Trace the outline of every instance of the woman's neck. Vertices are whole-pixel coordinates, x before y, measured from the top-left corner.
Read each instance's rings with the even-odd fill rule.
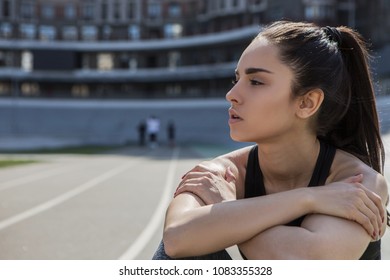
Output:
[[[298,137],[300,138],[291,139],[277,143],[258,143],[259,162],[263,175],[264,184],[268,193],[272,193],[295,188],[307,186],[312,176],[318,156],[320,148],[319,140],[315,137]]]

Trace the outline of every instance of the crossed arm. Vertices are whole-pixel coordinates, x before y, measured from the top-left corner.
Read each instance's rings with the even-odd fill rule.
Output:
[[[265,196],[247,199],[234,199],[242,197],[242,187],[236,187],[242,183],[241,166],[234,158],[227,157],[213,160],[211,170],[204,167],[196,169],[186,175],[175,198],[170,205],[167,212],[164,230],[164,243],[167,254],[174,258],[207,254],[238,244],[243,253],[250,259],[266,258],[271,259],[358,259],[371,240],[384,233],[384,208],[382,203],[387,196],[386,182],[380,175],[374,176],[369,172],[361,176],[350,178],[344,182],[336,182],[324,187],[296,189]],[[302,215],[307,215],[301,227],[288,227],[282,225]],[[362,186],[373,185],[379,196]]]

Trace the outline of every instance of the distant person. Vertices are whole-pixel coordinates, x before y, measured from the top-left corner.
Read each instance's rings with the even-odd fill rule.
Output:
[[[176,133],[176,129],[175,125],[173,121],[169,121],[167,128],[167,131],[168,139],[170,147],[174,147],[176,145],[175,141]]]
[[[143,120],[138,124],[137,131],[138,129],[139,139],[139,144],[140,146],[144,146],[145,144],[146,125],[144,120]]]
[[[148,118],[146,123],[146,127],[149,138],[150,143],[149,144],[151,148],[156,148],[158,145],[158,136],[160,129],[160,121],[156,116],[152,116]]]

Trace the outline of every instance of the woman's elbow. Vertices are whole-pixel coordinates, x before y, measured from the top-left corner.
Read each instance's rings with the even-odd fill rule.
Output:
[[[165,228],[163,234],[163,240],[165,252],[168,256],[174,259],[178,258],[183,257],[183,249],[180,245],[180,237],[176,229],[174,228]]]

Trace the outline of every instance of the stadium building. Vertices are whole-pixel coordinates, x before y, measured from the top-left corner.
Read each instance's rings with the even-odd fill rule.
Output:
[[[360,10],[367,8],[365,2],[370,2],[371,10],[376,11],[371,4],[379,1],[293,0],[287,1],[273,0],[65,0],[0,0],[0,96],[100,98],[196,98],[224,96],[231,85],[235,66],[242,51],[259,31],[262,25],[275,20],[284,19],[314,21],[322,25],[336,25],[345,24],[370,33],[370,25],[358,17]],[[378,43],[388,40],[387,35],[376,24]]]

